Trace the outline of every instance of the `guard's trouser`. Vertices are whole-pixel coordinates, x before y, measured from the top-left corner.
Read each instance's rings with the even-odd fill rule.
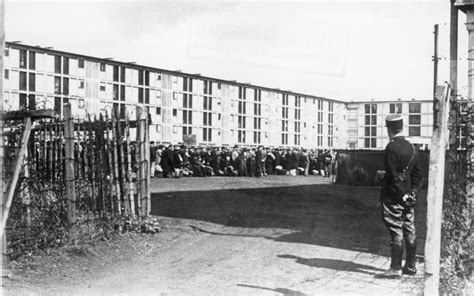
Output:
[[[405,239],[406,257],[405,265],[411,268],[415,268],[416,256],[416,234],[414,222],[415,217],[414,214],[414,207],[405,206],[399,203],[382,202],[382,217],[383,221],[390,233],[391,237],[391,256],[392,261],[390,267],[394,269],[400,269],[401,267],[403,248],[402,240]]]

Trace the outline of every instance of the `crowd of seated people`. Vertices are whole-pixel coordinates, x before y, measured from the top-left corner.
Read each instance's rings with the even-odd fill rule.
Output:
[[[337,153],[332,150],[312,150],[287,148],[268,148],[261,146],[254,148],[241,147],[237,146],[231,147],[188,147],[184,145],[159,145],[151,142],[150,156],[151,164],[151,177],[166,178],[224,176],[236,176],[259,177],[270,175],[285,175],[294,176],[321,175],[329,178],[335,174],[336,157]]]

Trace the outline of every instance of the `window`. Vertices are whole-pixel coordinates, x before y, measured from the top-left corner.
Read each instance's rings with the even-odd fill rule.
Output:
[[[120,101],[125,101],[125,85],[121,85],[120,88]]]
[[[138,94],[138,101],[139,103],[143,103],[144,95],[144,90],[143,88],[139,88],[138,91],[139,91]]]
[[[54,56],[54,73],[60,74],[61,72],[61,56]]]
[[[100,83],[100,91],[106,91],[106,87],[105,83]]]
[[[36,53],[33,51],[29,51],[29,69],[31,70],[35,70],[36,61],[35,57],[36,59]]]
[[[409,115],[409,125],[420,125],[421,123],[421,115]]]
[[[20,50],[19,53],[19,67],[22,68],[26,69],[27,57],[26,50]]]
[[[364,109],[365,107],[365,130],[364,147],[367,148],[376,148],[377,132],[377,104],[365,104]]]
[[[62,107],[61,101],[61,97],[55,97],[54,100],[54,111],[58,114],[60,115],[61,113],[61,105]]]
[[[7,58],[9,55],[9,50],[7,47],[4,52],[4,54]]]
[[[246,131],[240,130],[238,132],[238,143],[245,143],[246,139],[245,140]]]
[[[84,80],[79,80],[79,89],[84,89]]]
[[[177,116],[177,109],[173,109],[173,116]]]
[[[420,128],[421,130],[420,126],[409,126],[409,136],[417,136],[419,137],[421,135]]]
[[[27,107],[27,95],[23,93],[20,93],[19,96],[19,105],[20,109],[26,109]]]
[[[203,141],[212,141],[212,129],[210,128],[203,128]]]
[[[145,71],[144,76],[145,74],[145,85],[148,86],[149,86],[149,81],[150,75],[149,71]]]
[[[156,110],[156,115],[161,115],[161,107],[157,107]]]
[[[106,64],[104,63],[100,63],[100,70],[101,72],[105,72],[106,70]]]
[[[34,92],[36,90],[35,85],[35,73],[29,73],[29,91],[33,91]]]
[[[29,96],[28,94],[28,109],[32,110],[36,110],[36,103],[35,96],[34,94],[30,94]]]
[[[4,70],[4,75],[5,79],[9,79],[9,70],[7,69]]]
[[[150,91],[149,89],[145,89],[145,104],[149,104],[150,102]]]
[[[26,92],[27,86],[27,73],[25,72],[21,72],[20,71],[19,76],[20,74],[19,79],[20,77],[19,82],[19,90],[25,90]]]
[[[192,111],[190,110],[183,110],[183,124],[192,124]]]
[[[113,98],[111,99],[115,100],[119,100],[119,86],[116,84],[114,84],[113,87]]]
[[[54,93],[57,94],[61,94],[61,77],[57,76],[55,76],[54,79]]]
[[[78,62],[78,68],[84,68],[84,59],[79,59]]]
[[[421,103],[409,103],[409,113],[421,113]]]
[[[64,79],[63,77],[63,94],[65,95],[69,95],[69,78],[65,77]]]
[[[113,68],[113,81],[118,82],[119,80],[119,67],[118,65],[114,65]]]
[[[120,67],[120,82],[125,82],[126,73],[125,68],[126,67]]]
[[[391,103],[389,106],[389,110],[391,114],[401,114],[402,112],[402,103]]]
[[[63,60],[63,74],[69,74],[69,59],[68,57],[64,57]]]

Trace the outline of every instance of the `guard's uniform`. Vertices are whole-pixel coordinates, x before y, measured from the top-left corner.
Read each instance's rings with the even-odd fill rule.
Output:
[[[402,136],[394,136],[386,147],[384,155],[385,179],[381,192],[381,203],[382,217],[383,221],[390,233],[391,237],[391,263],[390,268],[396,270],[400,270],[402,258],[403,248],[402,240],[405,239],[406,255],[406,261],[404,271],[406,267],[416,272],[415,266],[416,256],[416,234],[414,222],[414,207],[404,203],[396,193],[392,191],[394,181],[396,176],[406,168],[415,152],[414,158],[409,169],[409,183],[412,193],[416,196],[422,180],[422,173],[418,161],[417,153],[412,145]],[[394,116],[387,119],[387,127],[391,128],[400,129],[404,126],[401,117]]]

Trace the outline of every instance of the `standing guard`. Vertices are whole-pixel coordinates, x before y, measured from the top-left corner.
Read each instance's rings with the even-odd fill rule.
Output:
[[[401,274],[412,275],[416,275],[416,237],[414,219],[414,208],[417,196],[418,190],[421,184],[422,177],[422,173],[418,163],[417,153],[413,145],[404,138],[403,133],[403,121],[400,115],[390,115],[386,117],[386,125],[390,141],[387,145],[384,154],[384,160],[385,174],[383,181],[381,192],[381,202],[382,218],[385,225],[390,232],[391,240],[390,244],[391,248],[391,261],[390,268],[378,276],[389,278],[399,278]],[[406,260],[402,270],[403,239],[405,243]]]

